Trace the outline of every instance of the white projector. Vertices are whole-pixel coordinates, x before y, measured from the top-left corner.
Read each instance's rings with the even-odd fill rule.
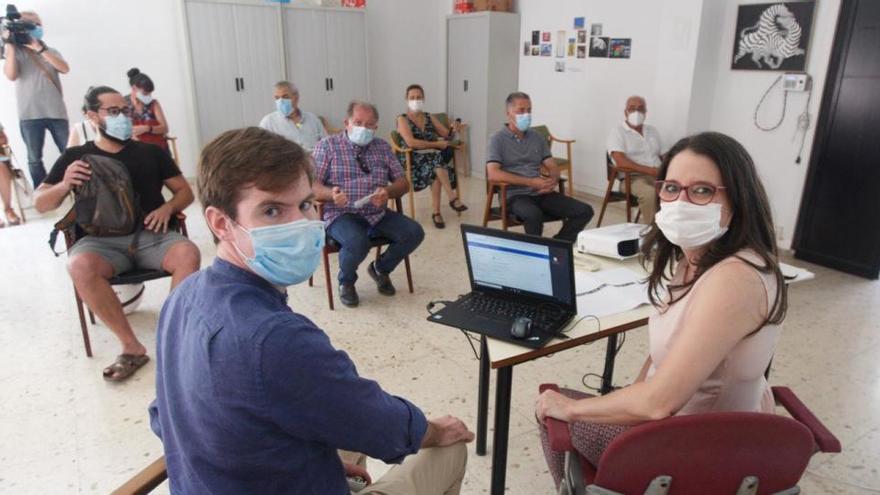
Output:
[[[643,235],[647,233],[647,225],[632,223],[624,223],[580,232],[577,239],[576,248],[578,252],[603,256],[618,259],[625,259],[638,255],[642,241]]]

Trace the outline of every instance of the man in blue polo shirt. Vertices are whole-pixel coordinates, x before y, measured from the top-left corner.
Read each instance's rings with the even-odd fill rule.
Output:
[[[387,394],[373,381],[360,377],[348,355],[332,347],[327,335],[309,319],[288,307],[285,287],[305,281],[318,266],[325,235],[322,221],[315,220],[311,184],[314,178],[308,155],[297,145],[269,131],[253,128],[225,132],[205,147],[199,161],[198,190],[207,223],[217,242],[217,257],[210,267],[192,275],[174,291],[161,311],[157,339],[157,398],[150,407],[151,426],[163,442],[172,493],[270,493],[340,495],[350,493],[346,476],[370,479],[362,465],[342,463],[338,450],[359,452],[398,465],[359,494],[458,494],[466,465],[466,443],[474,436],[461,421],[450,416],[428,421],[420,409],[405,399]]]

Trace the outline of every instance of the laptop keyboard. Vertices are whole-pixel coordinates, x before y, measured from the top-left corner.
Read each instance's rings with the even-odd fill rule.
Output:
[[[545,332],[557,333],[560,329],[556,327],[565,316],[565,312],[549,304],[543,305],[524,304],[483,294],[473,294],[462,302],[461,307],[472,312],[495,316],[499,318],[511,321],[519,317],[526,317],[532,320],[532,328]]]

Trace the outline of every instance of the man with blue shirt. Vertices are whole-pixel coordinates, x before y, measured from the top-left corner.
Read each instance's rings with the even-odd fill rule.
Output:
[[[306,317],[291,310],[284,287],[306,281],[320,261],[324,238],[323,223],[315,218],[311,185],[314,178],[308,155],[298,145],[265,130],[253,127],[225,132],[205,147],[199,160],[198,189],[206,220],[217,244],[217,258],[211,266],[191,276],[174,291],[160,313],[157,337],[157,398],[150,407],[151,427],[162,440],[172,493],[270,493],[340,495],[350,493],[346,476],[370,479],[363,466],[342,463],[338,450],[359,452],[389,463],[401,463],[359,494],[458,494],[466,468],[466,444],[474,436],[461,421],[450,416],[428,421],[420,409],[408,401],[385,393],[376,382],[360,377],[348,355],[333,348],[327,335]]]
[[[320,119],[313,113],[301,110],[298,105],[299,101],[299,92],[295,85],[288,81],[281,81],[275,84],[273,94],[276,110],[266,116],[260,121],[259,126],[282,136],[298,144],[307,151],[313,151],[318,142],[326,136],[326,131]]]

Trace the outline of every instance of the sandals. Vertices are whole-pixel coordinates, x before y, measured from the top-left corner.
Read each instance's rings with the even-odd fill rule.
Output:
[[[435,227],[439,229],[441,229],[445,228],[445,222],[444,222],[441,214],[437,213],[431,215],[431,217]]]
[[[150,360],[149,356],[145,355],[138,356],[129,354],[120,354],[113,363],[103,370],[103,375],[104,379],[109,381],[118,382],[125,380],[133,374]]]
[[[15,211],[11,208],[7,208],[5,211],[7,220],[9,226],[16,226],[21,224],[21,219],[16,215]]]
[[[455,211],[459,213],[468,210],[468,207],[462,203],[461,203],[460,199],[457,198],[449,202],[449,206]],[[460,204],[458,205],[460,206],[456,206],[456,203]]]

